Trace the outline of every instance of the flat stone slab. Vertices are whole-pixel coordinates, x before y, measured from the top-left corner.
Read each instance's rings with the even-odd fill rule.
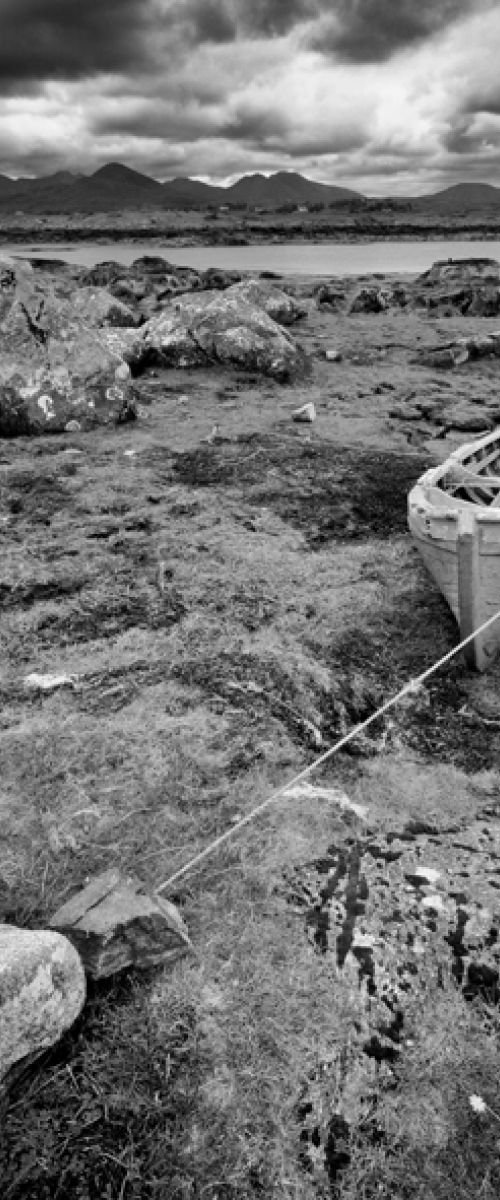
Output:
[[[147,892],[141,882],[133,877],[125,877],[117,869],[110,869],[94,878],[52,916],[49,926],[64,933],[78,950],[87,972],[94,979],[104,978],[131,966],[144,969],[170,962],[192,947],[187,928],[176,907],[161,897]]]
[[[86,997],[85,973],[78,953],[67,939],[55,931],[35,931],[22,929],[9,925],[0,925],[0,1083],[16,1063],[28,1057],[33,1058],[58,1041],[79,1015]]]

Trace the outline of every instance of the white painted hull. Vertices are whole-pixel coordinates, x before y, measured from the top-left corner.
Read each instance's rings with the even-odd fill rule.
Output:
[[[408,496],[408,523],[416,546],[426,566],[446,600],[464,633],[459,582],[459,526],[463,523],[463,513],[473,515],[478,554],[475,578],[474,629],[500,610],[500,476],[492,475],[492,470],[500,470],[500,431],[456,451],[445,463],[425,473]],[[500,650],[500,619],[483,636],[481,650],[485,660],[479,669],[485,669]],[[456,484],[463,469],[465,482]],[[478,503],[477,496],[486,499],[487,503]],[[498,461],[495,453],[498,446]]]

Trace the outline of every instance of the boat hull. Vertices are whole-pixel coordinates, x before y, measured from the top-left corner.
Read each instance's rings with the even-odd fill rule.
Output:
[[[497,438],[500,457],[500,433],[457,451],[446,463],[425,473],[408,496],[408,523],[416,547],[426,567],[441,591],[460,627],[462,637],[466,637],[500,610],[500,510],[496,498],[487,506],[451,494],[438,485],[451,469],[466,462],[485,445],[488,450]],[[486,669],[500,651],[500,619],[473,642],[469,662],[481,670]],[[472,458],[475,468],[478,459]]]

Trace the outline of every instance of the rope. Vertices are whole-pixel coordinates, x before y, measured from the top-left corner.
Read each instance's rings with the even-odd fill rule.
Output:
[[[276,789],[261,803],[209,844],[157,888],[157,894],[165,891],[208,857],[250,823],[259,815],[298,784],[306,780],[312,773],[377,720],[400,702],[405,696],[415,694],[426,680],[452,659],[465,647],[500,618],[500,610],[413,680],[408,681],[399,692],[383,704],[371,715],[344,735],[332,746],[289,781]]]

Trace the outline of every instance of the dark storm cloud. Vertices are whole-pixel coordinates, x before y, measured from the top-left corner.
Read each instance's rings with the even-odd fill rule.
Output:
[[[472,93],[463,104],[463,112],[467,114],[483,113],[485,114],[500,115],[500,84],[483,90],[477,90]]]
[[[240,0],[239,6],[240,16],[240,26],[245,32],[256,35],[278,36],[286,34],[297,24],[316,16],[323,8],[329,8],[327,0]]]
[[[167,0],[163,7],[158,23],[158,31],[172,32],[179,44],[194,45],[212,42],[222,44],[233,41],[237,36],[237,25],[230,0]]]
[[[477,0],[397,0],[335,0],[335,4],[328,6],[328,15],[312,33],[310,44],[317,50],[330,51],[343,60],[355,63],[379,62],[388,59],[396,52],[428,38],[478,7]]]
[[[154,18],[154,10],[149,0],[0,0],[0,85],[11,91],[16,84],[23,85],[46,79],[77,79],[91,76],[97,73],[127,71],[141,66],[147,58],[147,36]]]

